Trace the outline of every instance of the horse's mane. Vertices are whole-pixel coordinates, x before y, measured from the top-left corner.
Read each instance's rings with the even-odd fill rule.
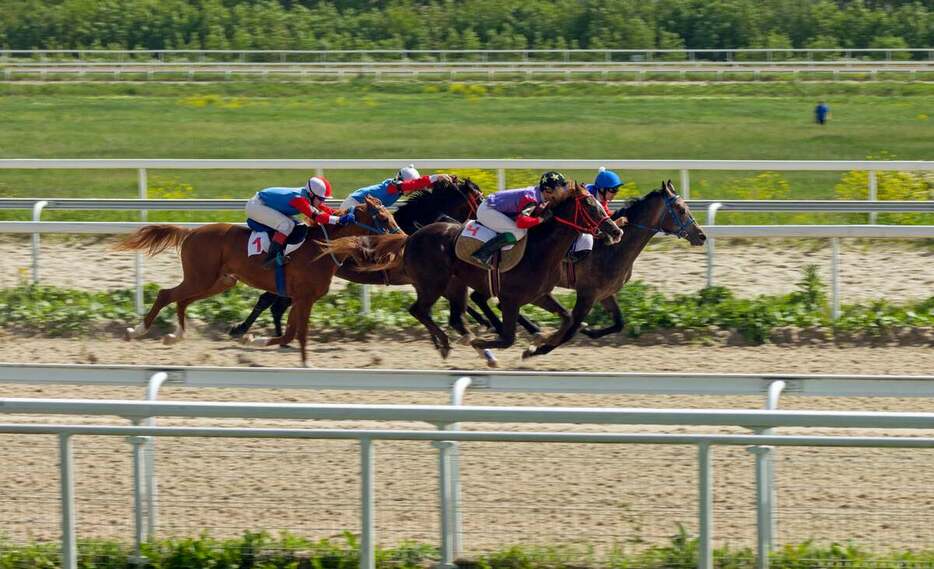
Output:
[[[660,191],[656,189],[643,196],[628,199],[622,206],[611,215],[611,220],[615,221],[624,216],[631,221],[635,220],[644,210],[650,198],[656,195]]]

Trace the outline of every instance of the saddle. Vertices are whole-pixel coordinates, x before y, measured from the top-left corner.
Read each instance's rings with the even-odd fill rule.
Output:
[[[490,270],[490,268],[477,261],[472,255],[486,242],[495,237],[497,233],[474,220],[470,220],[465,225],[455,244],[455,253],[458,259],[481,269]],[[514,268],[522,260],[526,247],[527,239],[523,238],[514,245],[508,245],[494,254],[492,264],[494,270],[499,273],[504,273]]]
[[[264,253],[268,250],[271,238],[276,231],[274,229],[248,218],[247,223],[248,227],[253,230],[248,241],[247,252],[248,256],[258,255]],[[298,223],[295,227],[287,239],[284,254],[287,255],[299,248],[304,242],[307,236],[309,230],[309,226]]]

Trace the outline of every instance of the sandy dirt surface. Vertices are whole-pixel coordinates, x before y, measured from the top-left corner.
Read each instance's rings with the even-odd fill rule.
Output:
[[[667,542],[679,521],[696,533],[696,450],[688,447],[498,444],[462,444],[464,543],[468,554],[517,543],[554,543],[580,540],[631,547]],[[192,535],[207,527],[214,535],[236,535],[244,529],[286,529],[307,536],[333,536],[359,527],[359,455],[353,442],[321,441],[159,439],[157,450],[161,535]],[[934,546],[934,487],[930,482],[934,453],[899,450],[802,448],[777,451],[778,542],[852,540],[877,548]],[[934,349],[914,347],[899,348],[638,346],[622,343],[580,341],[538,360],[519,362],[517,348],[501,354],[506,369],[787,373],[934,374]],[[0,336],[0,361],[15,362],[239,366],[292,366],[298,363],[297,351],[248,347],[196,335],[177,346],[164,346],[155,338],[130,343],[117,339],[30,339]],[[377,443],[377,526],[383,545],[409,539],[437,543],[437,450],[426,443]],[[4,435],[0,437],[0,531],[17,540],[55,537],[58,523],[56,441],[53,437]],[[78,437],[75,442],[79,529],[82,535],[132,539],[131,448],[123,438]],[[459,346],[445,363],[423,339],[382,338],[311,346],[312,362],[326,367],[476,368],[481,363],[474,352]],[[716,541],[735,546],[754,545],[754,456],[743,448],[714,449]],[[761,408],[759,397],[624,396],[553,394],[497,394],[468,392],[467,405],[600,406],[691,408]],[[165,388],[162,399],[341,403],[442,404],[448,399],[444,393]],[[783,409],[932,411],[927,399],[802,398],[789,395],[782,398]],[[3,397],[141,398],[143,389],[0,385]],[[739,432],[732,429],[553,425],[505,425],[510,430],[588,430],[630,432]],[[298,426],[296,422],[248,421],[162,420],[160,424]],[[378,427],[377,423],[318,423],[301,426]],[[420,428],[424,425],[400,423],[391,428]],[[934,429],[910,433],[934,436]]]
[[[844,240],[841,247],[840,268],[841,296],[844,302],[864,301],[868,299],[884,298],[894,302],[926,298],[934,294],[934,250],[912,247],[886,240],[859,242]],[[716,247],[716,283],[732,289],[741,296],[786,293],[794,290],[806,265],[816,264],[825,283],[830,283],[831,253],[829,242],[770,241],[757,244],[719,240]],[[134,286],[135,254],[111,251],[113,238],[75,238],[66,241],[52,238],[42,239],[40,258],[40,281],[46,284],[92,290],[128,288]],[[706,253],[703,247],[690,247],[685,242],[659,238],[636,261],[633,279],[645,281],[668,293],[690,293],[706,285]],[[0,287],[15,286],[21,279],[30,278],[32,265],[31,246],[28,238],[7,238],[0,240],[0,258],[5,259],[0,275]],[[181,279],[181,266],[174,252],[168,252],[144,260],[144,281],[174,287]],[[335,279],[335,287],[343,282]]]

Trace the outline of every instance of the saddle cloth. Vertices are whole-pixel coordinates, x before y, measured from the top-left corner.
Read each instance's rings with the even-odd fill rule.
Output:
[[[275,231],[264,227],[264,225],[248,220],[248,226],[253,230],[250,235],[247,246],[247,252],[248,256],[258,255],[267,252],[270,245],[270,232]],[[284,254],[287,255],[299,248],[304,243],[307,232],[307,226],[298,223],[288,238]]]
[[[472,255],[485,243],[498,234],[475,220],[470,220],[465,225],[455,244],[455,254],[461,260],[476,267],[488,270],[488,267],[478,262]],[[500,273],[507,272],[516,266],[521,260],[525,251],[527,239],[523,238],[516,244],[506,246],[494,255],[494,265]]]

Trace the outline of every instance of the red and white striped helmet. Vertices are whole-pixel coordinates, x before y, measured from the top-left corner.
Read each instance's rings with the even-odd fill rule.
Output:
[[[330,182],[323,176],[317,176],[313,177],[310,177],[306,183],[304,189],[305,193],[310,197],[313,195],[323,199],[332,197],[332,190]]]

